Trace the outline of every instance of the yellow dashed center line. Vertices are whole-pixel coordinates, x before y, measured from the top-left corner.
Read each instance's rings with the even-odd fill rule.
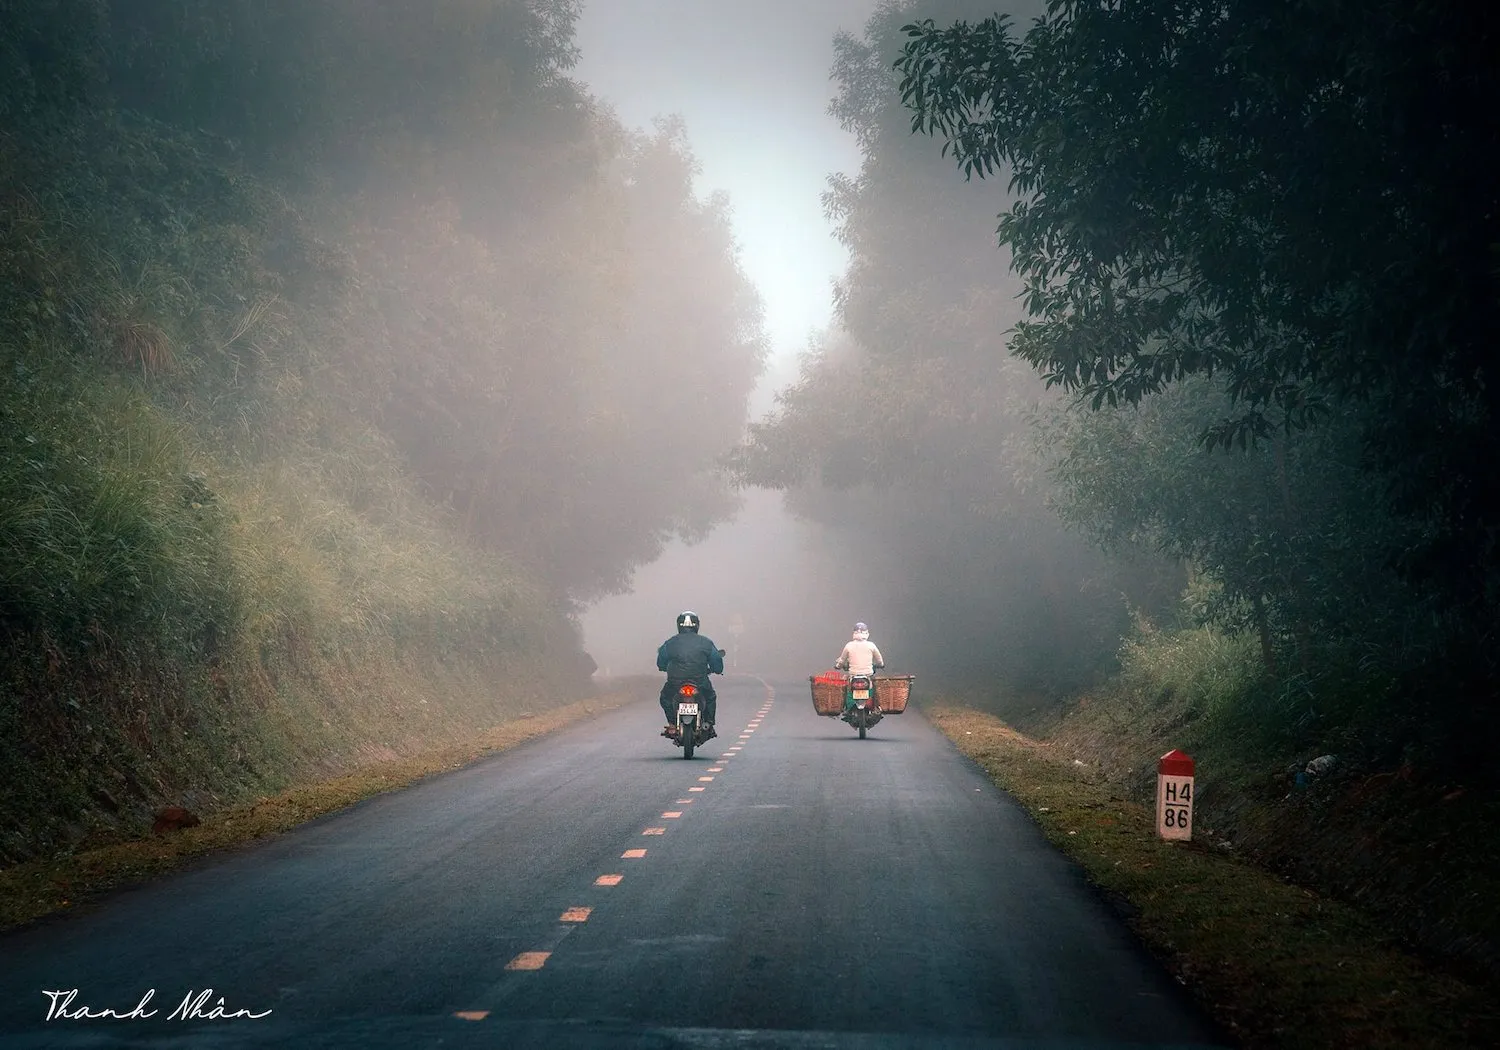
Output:
[[[547,951],[531,951],[518,954],[505,966],[505,970],[540,970],[553,953]],[[769,700],[740,735],[737,743],[729,747],[726,753],[720,755],[718,761],[723,762],[742,749],[743,744],[763,721],[770,709]],[[567,923],[583,923],[589,919],[594,908],[586,906],[567,907],[558,920]],[[479,1010],[456,1011],[453,1016],[463,1020],[478,1021],[489,1017],[489,1011]],[[597,886],[614,886],[623,882],[623,874],[611,873],[598,876],[593,883]],[[622,859],[641,859],[646,857],[648,851],[644,848],[631,848],[621,854]],[[662,836],[667,829],[663,826],[645,828],[641,833],[645,836]],[[682,809],[662,812],[662,819],[677,819],[683,817]],[[697,777],[700,784],[711,782],[716,778],[712,774]],[[724,766],[718,765],[707,768],[709,774],[723,773]],[[676,800],[677,806],[691,804],[695,799],[683,798]],[[700,793],[706,790],[702,785],[688,788],[689,793]]]
[[[477,1021],[485,1019],[489,1015],[489,1011],[481,1010],[456,1011],[454,1016],[460,1019],[471,1021]]]
[[[550,956],[551,952],[522,952],[505,965],[505,970],[540,970]]]

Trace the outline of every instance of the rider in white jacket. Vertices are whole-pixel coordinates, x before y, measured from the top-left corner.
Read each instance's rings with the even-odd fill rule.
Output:
[[[867,625],[861,622],[856,624],[851,640],[845,645],[834,665],[836,669],[846,670],[852,675],[873,675],[876,669],[885,667],[883,657],[876,645],[869,640],[869,631]],[[853,705],[852,692],[846,688],[845,695],[845,711]]]

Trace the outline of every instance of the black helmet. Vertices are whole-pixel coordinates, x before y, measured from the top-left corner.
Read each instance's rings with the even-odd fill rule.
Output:
[[[699,629],[699,619],[695,613],[691,611],[684,611],[677,617],[676,624],[679,632],[688,632],[697,633]]]

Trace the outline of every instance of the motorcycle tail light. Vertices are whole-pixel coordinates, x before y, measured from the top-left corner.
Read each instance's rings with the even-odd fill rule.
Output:
[[[693,696],[697,692],[696,687],[690,684],[685,684],[680,687],[679,694],[685,696]]]

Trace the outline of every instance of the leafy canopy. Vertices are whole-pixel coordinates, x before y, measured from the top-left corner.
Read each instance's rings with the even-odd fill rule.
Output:
[[[913,130],[938,135],[967,176],[1007,173],[1018,198],[1000,218],[998,234],[1024,281],[1028,319],[1018,326],[1010,348],[1056,383],[1102,405],[1134,403],[1191,374],[1220,376],[1234,408],[1205,430],[1210,441],[1227,444],[1303,426],[1350,403],[1370,403],[1364,439],[1397,510],[1432,524],[1428,542],[1400,553],[1483,621],[1498,599],[1494,563],[1500,481],[1489,455],[1500,421],[1493,361],[1500,191],[1487,160],[1500,144],[1497,14],[1493,6],[1383,0],[1357,6],[1322,0],[1283,5],[1250,2],[1115,3],[1055,0],[1024,34],[1004,16],[940,28],[930,19],[911,23],[897,67]]]

